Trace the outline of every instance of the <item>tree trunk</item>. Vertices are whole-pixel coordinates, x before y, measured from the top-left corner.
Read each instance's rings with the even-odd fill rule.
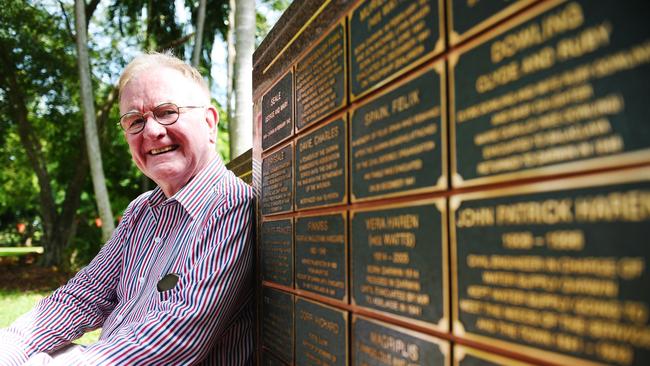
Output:
[[[229,0],[230,10],[228,16],[228,28],[226,40],[227,50],[227,80],[226,103],[226,114],[228,123],[229,141],[229,150],[231,158],[235,157],[232,153],[234,150],[232,137],[234,134],[233,127],[234,123],[233,108],[234,73],[234,68],[236,51],[234,43],[235,25],[235,14],[236,4],[235,0]]]
[[[87,46],[86,21],[86,8],[84,0],[75,0],[75,15],[76,41],[78,56],[78,66],[80,78],[82,108],[84,117],[84,128],[87,151],[94,191],[100,217],[102,221],[102,240],[107,242],[114,230],[114,221],[109,198],[105,182],[95,115],[93,90],[92,89],[89,60]]]
[[[236,106],[234,122],[231,126],[231,134],[230,138],[232,142],[231,157],[236,157],[242,154],[252,146],[252,128],[253,124],[252,115],[252,56],[254,49],[255,23],[255,0],[237,0],[235,12],[235,45],[236,49],[235,72],[235,90]]]
[[[206,10],[206,0],[200,0],[197,17],[196,33],[195,37],[195,41],[192,60],[192,66],[198,69],[200,62],[200,58],[202,47],[205,20]]]

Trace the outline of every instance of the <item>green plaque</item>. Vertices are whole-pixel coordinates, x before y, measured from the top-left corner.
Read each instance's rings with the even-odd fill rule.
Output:
[[[281,219],[283,220],[264,221],[261,226],[260,245],[262,249],[262,276],[263,280],[277,283],[289,287],[293,287],[293,223],[292,219]]]
[[[454,359],[454,366],[500,366],[504,365],[511,366],[532,366],[531,364],[505,357],[497,354],[476,349],[457,344],[455,344],[453,349]]]
[[[293,363],[294,327],[294,304],[293,295],[267,287],[263,287],[262,300],[262,317],[261,315],[262,346],[269,350],[284,361],[291,364]]]
[[[433,337],[393,325],[359,316],[353,316],[352,324],[352,356],[354,365],[381,365],[444,366],[448,364],[449,344]]]
[[[321,207],[347,203],[347,125],[344,119],[337,119],[299,138],[296,143],[296,184],[295,201],[297,210],[308,208]]]
[[[348,337],[347,312],[328,307],[302,298],[296,298],[295,310],[296,320],[299,325],[296,329],[296,365],[318,365],[344,366],[348,365]]]
[[[293,72],[291,71],[283,77],[268,91],[264,95],[262,99],[262,149],[265,150],[279,143],[289,137],[293,132]]]
[[[354,100],[428,59],[434,55],[443,51],[444,45],[442,34],[442,0],[395,1],[391,0],[366,0],[360,2],[352,12],[349,19],[351,73],[350,82],[351,98]]]
[[[444,65],[440,63],[413,77],[396,87],[371,100],[354,110],[351,117],[351,131],[350,164],[352,201],[358,201],[412,193],[439,190],[447,187],[446,166],[446,127],[443,119],[444,109],[442,86],[444,82],[441,77]]]
[[[403,317],[411,321],[422,323],[423,326],[432,326],[441,331],[449,331],[449,322],[447,314],[447,284],[446,226],[445,201],[438,199],[375,209],[364,211],[352,211],[351,216],[351,263],[353,304]]]
[[[347,248],[346,229],[347,221],[345,212],[329,215],[301,217],[296,218],[295,228],[296,278],[296,288],[309,291],[338,300],[347,301]]]
[[[346,51],[344,23],[339,23],[303,58],[296,65],[296,123],[299,130],[313,123],[339,109],[346,103],[346,87],[345,78],[346,74],[345,61]]]
[[[291,211],[293,206],[293,144],[292,143],[264,158],[262,164],[262,179],[261,210],[263,215],[279,213]]]
[[[506,348],[541,359],[552,359],[560,363],[573,364],[580,360],[616,365],[646,365],[650,363],[650,275],[647,270],[650,253],[647,243],[650,236],[650,170],[645,168],[637,171],[625,171],[501,190],[466,194],[451,198],[453,224],[452,259],[454,266],[454,332],[459,336]]]
[[[451,44],[456,44],[470,37],[519,10],[533,3],[533,0],[495,0],[489,1],[469,0],[448,0],[447,4],[449,17],[449,29],[448,33]]]
[[[450,57],[453,102],[452,119],[455,153],[452,158],[454,171],[452,183],[456,186],[473,185],[542,175],[569,172],[650,161],[650,105],[648,98],[650,79],[650,27],[646,26],[650,9],[644,2],[626,1],[551,1],[543,2],[525,18],[518,18],[496,31],[481,37]]]

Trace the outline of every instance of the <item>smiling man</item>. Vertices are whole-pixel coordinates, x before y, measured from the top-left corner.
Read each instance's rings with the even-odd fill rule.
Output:
[[[0,365],[245,365],[252,364],[253,336],[253,305],[251,230],[253,205],[251,188],[227,170],[216,152],[218,112],[211,104],[207,86],[198,72],[175,57],[164,54],[146,54],[138,57],[127,66],[120,79],[120,123],[136,166],[157,184],[157,188],[138,197],[128,206],[116,231],[94,260],[71,280],[6,329],[0,330]],[[99,342],[88,347],[70,346],[70,342],[87,331],[103,327]]]

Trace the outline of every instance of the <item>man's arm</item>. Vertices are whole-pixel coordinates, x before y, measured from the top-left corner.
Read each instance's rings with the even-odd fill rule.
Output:
[[[180,365],[193,364],[203,359],[226,331],[252,293],[251,283],[252,259],[251,231],[252,226],[252,199],[240,199],[223,212],[215,216],[215,222],[209,225],[200,242],[208,247],[191,269],[180,278],[178,284],[158,306],[148,313],[143,321],[120,328],[109,339],[101,341],[85,349],[81,356],[58,360],[56,365],[153,365]]]
[[[103,247],[97,256],[71,280],[52,294],[38,303],[36,307],[16,320],[10,327],[0,330],[0,365],[22,365],[30,357],[40,352],[50,352],[63,346],[78,338],[87,331],[100,327],[116,303],[115,290],[119,276],[123,236],[127,225],[130,209],[126,209],[124,218],[112,237]]]

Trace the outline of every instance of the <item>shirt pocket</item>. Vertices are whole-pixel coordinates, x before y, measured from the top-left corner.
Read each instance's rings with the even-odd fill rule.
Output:
[[[158,294],[158,300],[161,302],[168,302],[174,298],[174,295],[178,293],[180,283],[181,275],[176,273],[169,273],[161,278],[156,285],[156,291]]]

